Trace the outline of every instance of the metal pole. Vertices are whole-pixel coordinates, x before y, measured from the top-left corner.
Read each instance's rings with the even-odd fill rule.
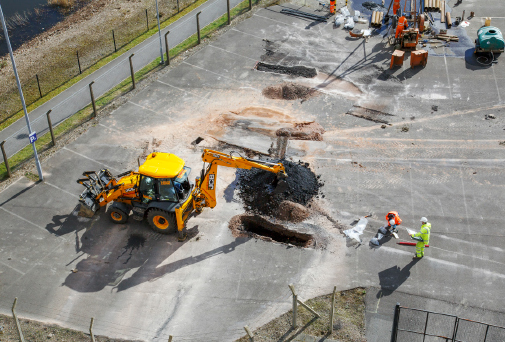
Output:
[[[395,307],[394,317],[393,322],[391,338],[391,342],[397,342],[397,332],[399,319],[400,313],[400,303],[397,303]]]
[[[330,334],[334,333],[333,332],[334,313],[335,305],[335,304],[336,286],[334,286],[331,302],[330,317]]]
[[[78,50],[76,50],[77,59],[79,71],[79,74],[83,74],[82,73],[79,57]]]
[[[8,159],[4,148],[5,141],[3,141],[0,143],[0,147],[3,155],[4,161],[5,164],[8,177],[9,178],[11,177],[11,173],[10,168],[8,163]]]
[[[227,25],[230,25],[231,24],[230,9],[230,2],[231,1],[227,0]]]
[[[114,31],[113,29],[112,32],[113,39],[114,45],[114,49],[116,53],[117,51],[117,50]]]
[[[155,1],[156,5],[157,21],[158,28],[159,38],[160,54],[161,60],[160,64],[164,64],[163,50],[162,47],[162,41],[160,27],[159,13],[158,6],[158,0]]]
[[[94,83],[94,81],[92,81],[89,85],[91,99],[93,110],[93,117],[96,117],[97,115],[95,100],[93,92],[92,86]]]
[[[15,312],[17,301],[18,298],[16,297],[13,304],[12,309],[13,316],[15,320],[15,322],[21,342],[25,342],[24,338],[20,325],[19,321]],[[2,17],[3,19],[3,15],[2,13]],[[1,8],[0,10],[1,12]]]
[[[132,56],[133,58],[134,54],[131,54],[129,57],[130,69],[131,73],[132,85],[132,89],[135,89],[136,85],[135,84],[135,78],[133,65],[132,60]]]
[[[166,55],[166,65],[170,65],[170,61],[169,50],[168,41],[167,37],[170,32],[171,31],[167,31],[164,36],[165,40],[165,45],[167,57]]]
[[[197,28],[198,44],[198,46],[201,42],[200,29],[199,19],[199,15],[201,14],[201,11],[196,14]]]
[[[250,342],[254,342],[254,336],[250,330],[250,328],[246,325],[245,327],[244,325],[244,330],[245,330],[249,338],[249,340]]]
[[[38,76],[38,74],[36,74],[36,78],[38,86],[39,94],[40,94],[40,98],[44,97],[43,96],[41,90],[40,84]]]
[[[252,0],[249,0],[249,10],[252,10]]]
[[[53,144],[54,147],[56,145],[55,138],[53,131],[52,124],[50,117],[50,114],[52,110],[49,110],[46,114],[49,128]]]
[[[288,285],[292,293],[293,297],[292,310],[293,315],[292,318],[292,327],[295,328],[297,327],[297,306],[298,298],[295,290],[293,285],[291,284]]]
[[[426,334],[427,328],[429,317],[429,312],[427,312],[426,318],[424,331],[423,336],[423,342],[425,341]]]
[[[488,341],[487,340],[487,338],[489,327],[489,325],[487,325],[484,338],[484,342]]]
[[[181,12],[180,11],[179,2],[179,0],[177,0],[177,13]]]
[[[454,342],[456,341],[456,339],[459,323],[459,319],[457,316],[455,319],[455,323],[453,332],[453,336],[451,341]]]
[[[89,331],[90,333],[90,335],[92,342],[96,342],[95,341],[94,335],[92,330],[94,321],[94,320],[93,316],[91,319]]]
[[[1,19],[5,37],[8,47],[9,53],[11,58],[13,70],[15,75],[18,89],[22,104],[29,134],[31,136],[32,132],[24,98],[15,62],[12,50],[4,17],[3,12],[0,5],[0,19]],[[42,171],[35,144],[35,140],[32,144],[37,169],[40,181],[43,181]]]
[[[174,336],[170,335],[169,336],[168,342],[172,342],[173,337]]]

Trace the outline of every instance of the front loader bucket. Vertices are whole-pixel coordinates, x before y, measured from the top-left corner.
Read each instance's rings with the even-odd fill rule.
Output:
[[[88,178],[77,179],[77,183],[82,184],[86,188],[79,197],[79,201],[81,202],[81,207],[79,211],[79,216],[91,217],[99,210],[100,206],[98,199],[103,192],[113,188],[112,182],[114,178],[107,168],[98,172],[88,171],[82,174]]]

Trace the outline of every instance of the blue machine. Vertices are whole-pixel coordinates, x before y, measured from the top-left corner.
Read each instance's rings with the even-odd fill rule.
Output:
[[[498,28],[491,26],[483,26],[478,30],[477,35],[475,53],[488,52],[496,53],[500,53],[504,52],[505,44],[502,33]]]

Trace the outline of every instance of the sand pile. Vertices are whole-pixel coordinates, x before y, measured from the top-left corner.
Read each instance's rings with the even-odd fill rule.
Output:
[[[282,201],[279,206],[277,218],[286,221],[297,222],[301,222],[310,216],[309,209],[304,206],[300,204],[289,201]]]
[[[294,100],[299,99],[306,100],[318,94],[318,90],[306,86],[294,83],[284,83],[284,84],[266,87],[262,92],[263,95],[268,98],[273,99]]]
[[[285,136],[291,139],[300,140],[304,140],[323,141],[323,135],[325,132],[324,128],[317,122],[313,121],[314,122],[300,123],[295,123],[294,128],[282,128],[276,131],[276,136]]]
[[[279,217],[281,202],[288,201],[306,206],[313,197],[318,194],[319,190],[322,185],[316,176],[309,168],[309,163],[297,163],[285,160],[281,160],[288,176],[285,180],[288,187],[286,191],[279,193],[273,193],[274,187],[272,184],[276,181],[276,174],[258,169],[244,170],[237,170],[239,179],[237,188],[239,195],[243,201],[246,211],[277,217]],[[297,219],[303,215],[292,211],[300,208],[298,207],[294,209],[288,209],[292,204],[283,204],[284,212],[280,213],[290,218],[296,217]]]

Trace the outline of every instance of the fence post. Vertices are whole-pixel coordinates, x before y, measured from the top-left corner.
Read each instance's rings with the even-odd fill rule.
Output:
[[[92,81],[89,85],[91,99],[93,110],[93,117],[96,117],[97,115],[95,100],[93,92],[92,86],[94,83],[94,81]]]
[[[293,300],[292,309],[293,313],[292,322],[292,328],[296,328],[297,326],[297,305],[298,297],[295,290],[293,285],[291,284],[288,285],[293,295]]]
[[[96,342],[95,341],[94,335],[92,329],[93,328],[94,318],[92,317],[91,319],[90,326],[89,330],[91,339],[92,342]]]
[[[132,56],[133,58],[134,54],[131,54],[129,57],[130,69],[131,73],[132,85],[132,90],[135,89],[136,85],[135,84],[135,78],[133,65],[132,60]]]
[[[53,144],[54,147],[56,144],[55,137],[53,131],[52,124],[50,116],[50,114],[52,110],[50,109],[46,114],[49,128]]]
[[[117,51],[117,50],[115,38],[114,30],[112,30],[112,34],[114,45],[114,49],[116,53]]]
[[[170,61],[169,50],[168,41],[167,37],[170,32],[171,31],[167,31],[164,36],[165,41],[166,55],[167,53],[166,60],[165,64],[167,65],[170,65]]]
[[[245,327],[244,325],[244,330],[245,330],[249,338],[249,340],[250,342],[254,342],[254,336],[247,325]]]
[[[331,302],[330,317],[330,334],[334,333],[333,332],[334,313],[335,304],[336,286],[334,286]]]
[[[11,173],[10,168],[8,163],[8,159],[4,148],[4,145],[6,141],[5,140],[0,143],[0,147],[3,155],[4,161],[6,168],[8,178],[12,177],[11,176]]]
[[[78,50],[76,50],[77,59],[79,71],[79,74],[82,74],[81,66],[80,63]]]
[[[227,0],[227,25],[230,25],[231,24],[230,9],[230,2],[231,1]]]
[[[19,321],[15,312],[15,308],[17,303],[17,299],[19,299],[16,297],[13,304],[12,309],[12,311],[16,326],[18,331],[19,337],[21,342],[25,342],[24,338],[20,325]]]
[[[146,8],[145,10],[146,16],[146,20],[147,30],[145,31],[149,31],[149,27],[148,16],[148,12]]]
[[[36,78],[38,86],[39,94],[40,94],[40,98],[44,97],[43,96],[41,90],[39,79],[38,74],[36,74]]]
[[[179,2],[179,0],[177,0],[177,13],[181,12],[180,11]]]
[[[201,14],[201,11],[196,14],[197,30],[198,42],[198,46],[201,42],[200,29],[199,19],[199,15]]]
[[[173,336],[171,335],[169,335],[169,337],[168,342],[172,342],[172,340]]]
[[[252,10],[252,0],[249,0],[249,10]]]
[[[397,332],[399,319],[400,313],[400,303],[397,303],[395,307],[394,317],[393,322],[391,338],[391,342],[397,342]]]

